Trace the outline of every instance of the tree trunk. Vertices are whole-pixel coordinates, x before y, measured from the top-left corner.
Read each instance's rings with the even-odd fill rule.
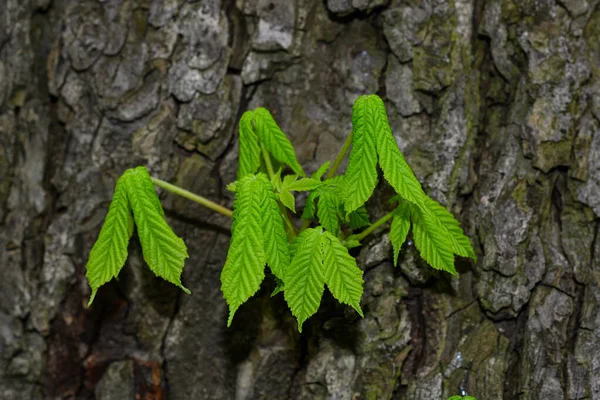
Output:
[[[1,0],[0,5],[0,399],[241,399],[441,399],[465,392],[480,399],[600,399],[600,237],[600,0],[53,0]],[[456,260],[461,275],[456,279],[425,266],[410,242],[404,246],[398,268],[392,266],[389,239],[379,231],[356,254],[365,273],[364,320],[326,295],[319,313],[308,321],[301,336],[281,296],[270,298],[271,281],[237,313],[232,328],[226,328],[227,306],[221,295],[219,275],[228,250],[229,220],[182,198],[160,192],[169,221],[191,250],[182,278],[192,296],[157,278],[145,266],[137,239],[132,240],[129,259],[118,279],[101,288],[92,308],[85,307],[90,294],[85,275],[86,259],[103,222],[117,177],[127,168],[145,164],[152,174],[226,205],[233,203],[224,186],[235,179],[237,164],[237,123],[242,111],[261,106],[269,108],[297,148],[298,158],[309,173],[334,156],[351,128],[351,104],[360,94],[376,93],[384,98],[396,139],[427,193],[454,211],[477,250],[478,261]],[[390,190],[382,183],[369,206],[382,216]]]

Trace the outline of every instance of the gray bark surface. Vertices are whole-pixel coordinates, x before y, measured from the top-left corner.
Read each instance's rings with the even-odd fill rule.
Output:
[[[1,0],[0,5],[0,399],[145,399],[390,399],[439,400],[463,391],[480,399],[600,400],[600,11],[599,0]],[[237,313],[232,328],[226,329],[227,306],[220,292],[219,275],[227,253],[229,220],[188,201],[159,191],[169,221],[191,250],[182,278],[192,296],[157,278],[146,268],[136,239],[120,278],[101,289],[92,308],[85,307],[90,294],[85,277],[85,261],[102,224],[117,178],[127,168],[145,164],[152,174],[231,207],[232,198],[224,186],[235,179],[237,163],[237,121],[245,109],[267,106],[296,146],[299,159],[309,173],[334,156],[351,128],[351,106],[357,95],[376,92],[384,98],[398,144],[427,192],[455,212],[475,246],[478,262],[456,261],[461,274],[457,280],[426,267],[411,244],[404,245],[398,269],[392,268],[390,243],[385,233],[372,236],[356,256],[365,272],[364,320],[326,295],[319,313],[308,321],[301,336],[281,296],[269,299],[271,282]],[[370,206],[381,217],[390,190],[382,184]]]

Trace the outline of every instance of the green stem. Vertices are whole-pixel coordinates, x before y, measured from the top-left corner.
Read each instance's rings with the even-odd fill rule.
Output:
[[[153,184],[175,194],[179,195],[193,201],[198,203],[208,208],[221,214],[231,218],[233,215],[233,211],[218,204],[201,196],[195,194],[184,189],[164,181],[157,178],[151,177]]]
[[[261,144],[261,147],[263,156],[269,177],[271,180],[275,174],[272,164],[270,156],[267,150],[264,145]]]
[[[298,234],[290,216],[289,211],[281,202],[277,202],[280,208],[280,213],[283,217],[284,223],[287,227],[291,235],[291,239],[295,238]]]
[[[381,218],[372,224],[366,229],[359,234],[355,235],[352,235],[352,238],[357,240],[360,241],[373,232],[378,228],[384,224],[394,216],[395,211],[392,211]]]
[[[352,143],[353,137],[353,130],[348,136],[342,146],[342,147],[336,157],[333,164],[327,174],[325,179],[329,179],[335,176],[336,173],[339,166],[342,162],[349,148]]]
[[[280,210],[283,217],[284,222],[288,229],[293,239],[297,236],[297,232],[295,227],[292,221],[289,213],[287,209],[281,202],[277,202],[279,203]],[[272,179],[275,175],[270,156],[265,146],[261,144],[262,153],[266,168],[270,179]]]

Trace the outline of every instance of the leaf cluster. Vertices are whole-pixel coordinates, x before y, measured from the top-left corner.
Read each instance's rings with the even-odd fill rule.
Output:
[[[282,292],[292,314],[297,318],[299,332],[307,319],[317,312],[326,286],[339,302],[350,306],[363,316],[360,301],[363,291],[363,273],[347,249],[358,246],[363,238],[391,218],[390,236],[395,266],[402,246],[412,229],[415,245],[423,259],[434,268],[456,275],[454,256],[475,258],[475,254],[459,223],[446,208],[427,196],[398,148],[388,121],[383,101],[376,95],[359,97],[354,104],[352,116],[351,150],[346,174],[334,176],[339,162],[324,164],[308,178],[296,157],[293,146],[268,110],[261,108],[245,112],[239,121],[239,146],[237,180],[227,187],[235,194],[230,247],[221,275],[221,289],[229,308],[228,327],[239,307],[258,291],[265,276],[266,265],[278,283],[273,295]],[[187,251],[182,240],[175,235],[167,224],[150,176],[145,168],[140,167],[127,171],[118,181],[105,223],[90,255],[87,275],[92,291],[92,301],[99,286],[117,276],[127,257],[127,244],[136,225],[146,262],[156,274],[184,289],[180,277]],[[372,195],[379,180],[378,168],[397,194],[393,199],[394,208],[388,216],[372,224],[365,204]],[[305,200],[301,216],[302,224],[300,233],[291,216],[297,212],[296,200],[299,192],[308,192],[302,196]]]
[[[187,248],[183,240],[176,235],[165,220],[163,210],[146,167],[137,167],[128,170],[118,179],[109,209],[98,238],[91,250],[86,268],[86,276],[92,291],[88,306],[92,304],[99,287],[118,275],[125,263],[128,255],[128,243],[136,226],[145,262],[156,275],[176,285],[189,294],[189,290],[182,285],[180,278],[185,260],[188,256]]]

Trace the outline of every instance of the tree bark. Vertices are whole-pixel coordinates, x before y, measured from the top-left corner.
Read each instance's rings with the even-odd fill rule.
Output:
[[[600,399],[600,237],[600,0],[75,0],[4,0],[0,2],[0,399],[20,399],[442,399],[465,392],[480,399]],[[227,254],[229,219],[159,190],[169,221],[191,250],[182,279],[192,296],[157,278],[145,266],[137,239],[132,240],[128,262],[118,278],[101,289],[91,309],[85,306],[90,293],[85,277],[85,262],[106,214],[116,180],[126,168],[145,164],[152,174],[230,207],[233,199],[224,186],[235,179],[237,163],[237,123],[242,111],[261,106],[268,107],[296,147],[299,160],[310,173],[335,156],[351,127],[351,105],[359,95],[372,92],[384,98],[396,139],[427,193],[454,211],[475,246],[479,261],[456,260],[461,275],[455,279],[426,267],[408,241],[394,270],[388,236],[378,231],[356,254],[365,273],[364,320],[326,295],[319,313],[308,321],[301,336],[281,296],[269,298],[271,281],[237,313],[232,328],[226,328],[227,308],[220,292],[219,275]],[[370,204],[374,218],[383,214],[391,191],[382,183]]]

